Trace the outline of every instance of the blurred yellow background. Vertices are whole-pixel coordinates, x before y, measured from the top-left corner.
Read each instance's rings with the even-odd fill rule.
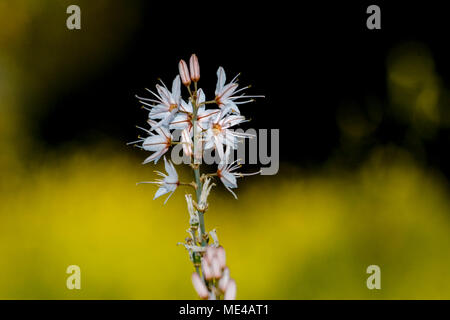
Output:
[[[105,62],[105,49],[113,56],[123,40],[138,23],[136,9],[105,1],[96,1],[99,14],[106,7],[113,6],[111,13],[129,10],[110,42],[97,44],[95,35],[85,43],[85,48],[71,48],[62,31],[38,30],[30,37],[37,21],[47,21],[70,2],[40,1],[0,1],[0,170],[0,299],[196,299],[189,277],[193,269],[184,248],[175,244],[184,240],[189,219],[184,199],[185,190],[179,189],[164,207],[162,199],[151,201],[156,188],[150,185],[135,186],[136,182],[154,179],[153,170],[162,166],[143,165],[123,142],[105,141],[98,145],[86,147],[68,147],[63,158],[46,153],[43,162],[39,148],[33,149],[31,137],[26,136],[27,112],[33,108],[28,99],[73,71],[87,55],[94,62]],[[256,176],[240,181],[237,202],[229,193],[215,189],[205,219],[207,229],[216,228],[221,242],[227,252],[228,264],[238,286],[238,299],[413,299],[450,298],[450,202],[448,182],[439,171],[428,168],[402,148],[387,145],[376,148],[366,162],[354,170],[343,169],[332,160],[319,172],[307,172],[288,164],[281,164],[280,174],[275,176]],[[427,48],[415,43],[395,48],[387,59],[388,76],[387,80],[393,111],[424,135],[431,136],[437,126],[449,124],[440,115],[442,108],[438,98],[445,93]],[[354,113],[347,113],[344,105],[341,118],[337,120],[344,136],[355,144],[370,133],[377,120],[365,119]],[[65,269],[72,263],[81,267],[81,290],[67,290]],[[368,290],[366,268],[373,263],[381,267],[381,290]],[[59,62],[37,50],[44,42],[63,54]],[[98,20],[99,30],[108,30],[108,21],[115,21],[113,13]],[[181,174],[188,180],[190,172],[186,171]],[[40,45],[32,45],[30,38],[34,38]],[[422,49],[418,55],[408,55]],[[32,49],[33,55],[25,54]]]
[[[341,172],[331,169],[319,175],[306,176],[291,167],[291,179],[281,176],[255,177],[242,182],[236,202],[229,193],[218,192],[212,197],[210,210],[205,217],[208,229],[217,228],[220,240],[227,251],[228,264],[238,284],[238,299],[389,298],[448,298],[450,291],[449,265],[450,261],[450,231],[448,190],[439,175],[417,167],[407,154],[395,149],[381,149],[374,154],[372,160],[359,172]],[[111,150],[98,150],[93,153],[81,152],[39,168],[2,173],[0,241],[0,299],[58,299],[62,298],[113,299],[161,299],[196,298],[190,283],[190,274],[193,268],[183,247],[175,245],[182,240],[189,221],[182,190],[178,190],[165,206],[159,200],[151,201],[155,188],[148,185],[136,186],[134,182],[154,178],[148,166],[140,166],[132,159],[114,154]],[[82,277],[82,290],[68,290],[65,286],[67,265],[80,265]],[[374,263],[381,267],[382,291],[366,289],[366,267]]]

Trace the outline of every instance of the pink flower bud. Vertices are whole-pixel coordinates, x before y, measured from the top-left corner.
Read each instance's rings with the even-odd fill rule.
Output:
[[[220,265],[218,260],[215,256],[211,263],[211,265],[213,276],[215,279],[219,279],[221,276],[222,275]]]
[[[225,251],[223,247],[219,247],[216,251],[217,258],[219,262],[220,268],[222,269],[226,267],[226,256]]]
[[[184,60],[180,60],[179,65],[179,72],[181,79],[182,83],[186,86],[189,86],[191,82],[190,74],[188,68],[187,64]]]
[[[214,259],[216,254],[215,249],[214,247],[208,246],[206,250],[206,252],[205,256],[206,260],[211,264]]]
[[[206,280],[209,280],[213,278],[214,274],[214,273],[211,267],[206,259],[202,259],[202,262],[201,262],[203,274]]]
[[[196,55],[194,54],[193,53],[190,59],[190,73],[192,81],[196,82],[199,81],[200,77],[200,71],[198,59]]]
[[[192,281],[194,288],[201,299],[207,299],[209,295],[209,293],[205,285],[202,280],[197,273],[194,272],[192,275]]]
[[[219,289],[223,292],[225,292],[230,279],[230,272],[228,268],[225,268],[223,272],[223,274],[220,280],[219,281],[218,285]]]
[[[224,300],[235,300],[236,296],[236,284],[234,279],[230,279],[227,286],[224,296]]]

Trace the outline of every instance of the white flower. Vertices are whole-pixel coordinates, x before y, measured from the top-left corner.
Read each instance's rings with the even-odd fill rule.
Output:
[[[256,96],[250,96],[243,93],[236,95],[240,92],[250,87],[251,86],[247,86],[237,90],[238,87],[237,78],[239,74],[234,77],[230,83],[225,84],[226,78],[225,72],[223,68],[219,67],[217,71],[217,81],[215,93],[215,100],[216,102],[222,110],[222,113],[227,113],[230,111],[236,114],[240,114],[240,111],[237,105],[242,104],[248,103],[253,101],[253,99],[241,101],[238,100],[244,98],[248,98],[265,97],[260,95]]]
[[[162,155],[167,152],[172,143],[172,136],[170,132],[167,127],[162,126],[154,130],[158,134],[154,134],[150,131],[146,131],[151,135],[144,139],[142,144],[142,148],[147,151],[154,151],[154,153],[150,156],[144,160],[143,164],[146,164],[152,161],[156,164]],[[156,124],[156,122],[149,119],[148,122],[153,128]]]
[[[242,166],[238,163],[239,159],[236,160],[228,164],[227,160],[229,157],[231,149],[227,148],[226,152],[224,157],[218,166],[217,175],[220,179],[228,191],[230,191],[237,200],[237,195],[230,189],[237,188],[237,178],[245,176],[255,175],[260,173],[260,171],[253,173],[248,173],[246,174],[234,172],[233,171]]]
[[[180,104],[181,98],[181,86],[180,77],[178,74],[173,81],[172,86],[172,91],[169,91],[168,89],[162,81],[161,82],[163,86],[157,85],[156,84],[157,94],[147,88],[147,90],[154,95],[157,99],[137,97],[141,103],[152,108],[150,109],[146,109],[150,111],[149,116],[150,119],[162,119],[155,128],[164,125],[168,124],[175,116],[178,110]],[[156,105],[153,105],[147,102],[156,103]]]
[[[235,164],[238,160],[235,161],[227,165],[226,163],[222,162],[219,165],[217,171],[217,175],[220,179],[226,188],[226,189],[230,191],[237,200],[237,197],[235,193],[230,189],[233,188],[237,188],[237,181],[235,173],[230,172],[240,167],[240,165],[239,164]]]
[[[215,148],[219,154],[220,158],[223,159],[224,157],[224,146],[230,147],[236,150],[238,141],[237,138],[246,138],[251,137],[254,135],[243,133],[239,133],[229,129],[230,128],[241,123],[248,121],[243,116],[237,115],[228,115],[223,113],[217,115],[216,119],[209,123],[209,127],[206,131],[204,135],[205,146],[205,150]]]
[[[187,103],[181,100],[179,111],[175,117],[170,123],[169,128],[172,129],[178,129],[182,130],[188,128],[191,133],[193,127],[192,123],[193,115],[193,106],[191,100]],[[221,112],[217,109],[205,110],[204,101],[205,103],[205,95],[202,89],[197,90],[197,98],[196,105],[199,106],[197,113],[197,131],[200,132],[206,129],[208,122],[210,121],[210,117]]]
[[[183,145],[183,150],[184,154],[190,157],[192,154],[192,148],[193,126],[192,122],[193,116],[193,106],[191,100],[187,103],[181,100],[179,111],[175,117],[171,122],[169,126],[170,129],[181,130],[181,142]],[[220,113],[220,109],[215,109],[205,110],[205,106],[203,104],[205,100],[205,95],[201,88],[197,92],[197,99],[196,103],[199,107],[197,111],[197,119],[196,123],[197,129],[197,135],[201,135],[201,132],[205,131],[209,124],[212,116]]]
[[[220,111],[219,109],[211,109],[199,108],[197,114],[197,123],[200,130],[198,132],[203,131],[207,129],[210,122],[214,115],[219,115]]]
[[[163,178],[155,181],[141,182],[139,183],[146,183],[155,184],[159,185],[159,188],[155,194],[153,200],[161,196],[170,192],[169,196],[166,199],[164,203],[165,204],[176,189],[178,187],[179,183],[178,175],[173,165],[170,160],[168,162],[164,156],[165,169],[168,175],[158,171],[154,171]]]
[[[173,137],[167,127],[163,126],[154,129],[156,132],[156,134],[151,131],[138,126],[136,127],[148,133],[149,135],[148,137],[144,138],[139,137],[139,140],[128,143],[126,144],[135,144],[142,143],[142,145],[138,147],[147,151],[153,151],[154,153],[144,160],[143,164],[146,164],[152,161],[156,164],[162,155],[167,152],[169,148],[172,144]],[[150,120],[149,118],[148,122],[153,128],[156,124],[156,121]]]

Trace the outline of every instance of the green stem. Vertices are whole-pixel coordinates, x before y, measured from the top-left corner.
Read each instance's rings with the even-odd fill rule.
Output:
[[[199,266],[198,268],[198,266],[195,266],[196,273],[200,276]]]
[[[200,163],[197,163],[196,157],[197,151],[196,149],[197,145],[197,128],[196,124],[197,120],[198,105],[197,104],[196,97],[197,91],[195,91],[195,96],[191,95],[193,107],[193,115],[192,120],[194,141],[193,149],[194,167],[193,167],[196,186],[196,193],[197,203],[199,203],[201,195],[202,189],[202,185],[200,177]],[[204,236],[206,233],[205,229],[204,216],[203,212],[198,211],[200,231],[200,238],[202,246],[206,246],[206,241]],[[197,89],[197,86],[195,82],[195,89]]]
[[[199,218],[200,236],[202,246],[206,246],[206,242],[203,235],[206,234],[205,228],[204,217],[204,213],[200,211],[197,211],[198,213]],[[196,195],[197,199],[197,203],[199,203],[199,202],[201,195],[202,184],[200,180],[200,171],[198,167],[194,169],[194,171],[195,181],[197,185]]]

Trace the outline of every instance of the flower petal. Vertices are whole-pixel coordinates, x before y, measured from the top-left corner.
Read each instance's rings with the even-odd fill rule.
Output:
[[[224,185],[229,188],[237,188],[237,183],[236,178],[232,173],[228,172],[224,171],[226,172],[222,172],[222,176],[220,178]]]
[[[161,186],[156,192],[153,199],[154,200],[159,197],[169,192],[164,186]]]
[[[180,99],[181,89],[181,84],[180,77],[178,74],[173,81],[172,86],[172,93],[171,95],[174,101],[171,101],[178,104]]]
[[[157,162],[164,153],[169,149],[166,148],[161,149],[161,150],[154,153],[150,156],[144,160],[143,164],[146,164],[152,161],[156,164]]]
[[[144,150],[149,151],[159,151],[164,148],[166,147],[167,141],[163,136],[158,135],[154,135],[148,137],[143,141],[142,146]]]
[[[216,86],[215,94],[216,96],[221,92],[226,80],[226,77],[224,69],[221,67],[219,67],[217,71],[217,78],[218,78]]]

